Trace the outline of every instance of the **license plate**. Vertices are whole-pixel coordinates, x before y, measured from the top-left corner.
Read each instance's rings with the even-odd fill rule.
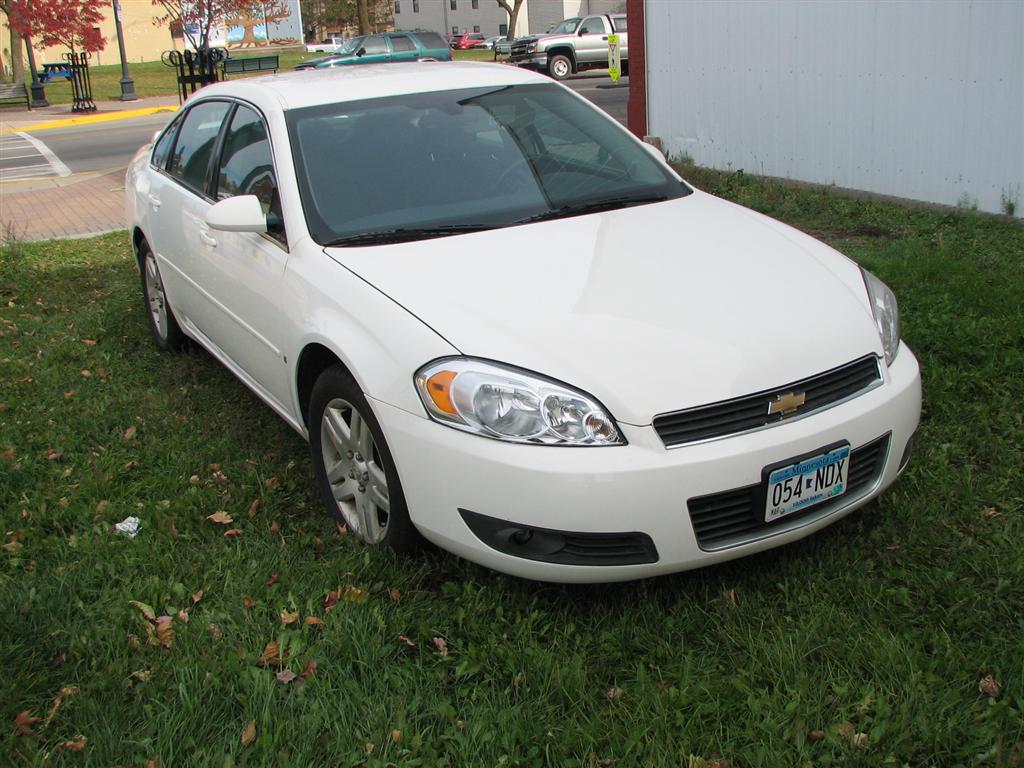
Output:
[[[768,475],[765,504],[765,522],[770,522],[843,494],[846,490],[850,448],[847,444],[772,470]]]

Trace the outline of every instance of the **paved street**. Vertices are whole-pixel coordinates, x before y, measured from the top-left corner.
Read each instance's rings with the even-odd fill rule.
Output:
[[[130,159],[173,115],[170,111],[102,122],[36,129],[32,127],[53,119],[70,117],[67,107],[29,113],[4,110],[0,115],[5,131],[0,137],[0,225],[5,231],[9,224],[18,236],[32,240],[96,234],[123,228],[123,175]],[[624,124],[629,80],[613,86],[605,73],[583,75],[566,82],[569,86]],[[105,107],[112,113],[123,106],[129,109],[150,104],[174,105],[175,98],[160,97],[125,105],[112,104]]]

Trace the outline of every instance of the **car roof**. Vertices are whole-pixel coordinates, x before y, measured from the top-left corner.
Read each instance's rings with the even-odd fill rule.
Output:
[[[354,66],[291,71],[210,84],[197,93],[195,98],[207,98],[217,96],[232,96],[247,100],[266,108],[273,104],[283,110],[288,110],[333,103],[414,93],[468,88],[550,82],[549,78],[516,67],[484,62],[410,62],[373,64]]]

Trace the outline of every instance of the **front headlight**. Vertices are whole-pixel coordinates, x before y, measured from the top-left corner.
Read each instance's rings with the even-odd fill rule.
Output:
[[[527,45],[526,50],[529,53],[535,52],[537,48],[537,43],[535,42]]]
[[[891,364],[898,352],[900,341],[900,327],[899,312],[895,295],[883,282],[871,273],[861,268],[874,319],[882,344],[887,365]]]
[[[428,413],[434,420],[457,429],[511,442],[554,445],[587,446],[623,445],[625,441],[614,421],[599,403],[585,394],[550,380],[508,366],[467,358],[450,358],[433,362],[420,369],[415,376],[417,390]]]

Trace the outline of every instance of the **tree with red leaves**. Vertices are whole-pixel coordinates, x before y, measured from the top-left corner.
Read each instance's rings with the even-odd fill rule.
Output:
[[[154,6],[158,6],[164,12],[153,19],[156,24],[167,24],[180,25],[184,34],[193,48],[208,48],[211,33],[215,27],[227,23],[233,19],[260,19],[281,13],[280,19],[288,15],[282,0],[152,0]]]
[[[74,51],[95,52],[105,48],[105,41],[98,28],[104,17],[104,11],[109,7],[105,0],[6,0],[5,5],[10,6],[11,11],[6,9],[11,29],[26,38],[36,38],[44,46],[62,45]]]

